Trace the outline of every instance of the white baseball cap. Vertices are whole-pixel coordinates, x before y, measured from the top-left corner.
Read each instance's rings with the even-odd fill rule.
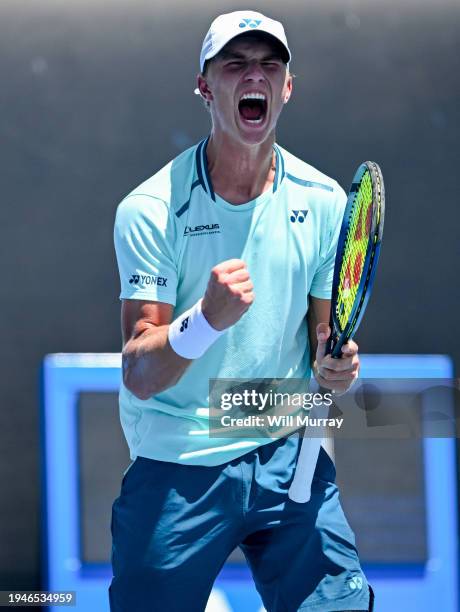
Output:
[[[202,73],[206,61],[216,56],[223,47],[234,38],[242,34],[253,32],[263,32],[273,37],[280,42],[286,51],[286,64],[291,60],[291,53],[289,49],[283,25],[279,22],[267,17],[261,13],[247,10],[248,11],[237,11],[230,13],[220,15],[213,21],[204,39],[200,55],[200,68]]]

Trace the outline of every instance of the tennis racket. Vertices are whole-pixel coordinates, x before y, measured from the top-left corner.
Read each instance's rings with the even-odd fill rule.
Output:
[[[385,201],[383,177],[380,168],[376,163],[368,161],[361,164],[356,172],[351,185],[340,231],[335,262],[331,301],[331,309],[330,324],[331,332],[325,352],[335,358],[340,358],[342,347],[355,333],[361,321],[370,296],[380,251],[383,230]],[[304,436],[296,467],[294,477],[289,490],[289,498],[300,503],[309,501],[311,494],[311,484],[323,437],[308,438]],[[327,409],[321,406],[318,412],[320,417],[327,417]]]

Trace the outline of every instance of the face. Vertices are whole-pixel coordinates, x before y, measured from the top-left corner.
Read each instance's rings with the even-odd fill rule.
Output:
[[[198,85],[201,95],[209,101],[214,131],[221,131],[231,138],[245,144],[261,144],[274,132],[278,118],[284,105],[289,99],[292,89],[292,79],[275,46],[266,40],[247,36],[232,40],[210,63],[205,76],[198,75]]]

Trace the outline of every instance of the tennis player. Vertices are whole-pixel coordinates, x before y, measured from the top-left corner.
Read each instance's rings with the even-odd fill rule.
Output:
[[[250,10],[221,15],[213,21],[202,45],[197,88],[209,110],[212,123],[210,135],[180,155],[129,194],[118,207],[115,225],[115,243],[121,281],[123,352],[123,381],[120,392],[121,421],[133,461],[123,480],[121,494],[112,507],[113,577],[110,589],[111,612],[204,612],[213,583],[232,549],[241,546],[266,609],[270,612],[312,611],[319,612],[371,610],[372,596],[358,559],[354,536],[343,514],[335,481],[335,466],[325,450],[320,451],[309,502],[301,505],[287,498],[301,441],[298,435],[280,438],[209,437],[209,378],[309,378],[312,373],[323,387],[344,392],[356,378],[359,364],[357,344],[348,342],[339,361],[325,355],[334,259],[346,196],[337,183],[276,144],[275,130],[281,111],[292,95],[291,55],[282,24]]]

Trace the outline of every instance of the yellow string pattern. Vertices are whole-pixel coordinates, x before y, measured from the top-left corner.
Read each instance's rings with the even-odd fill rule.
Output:
[[[367,248],[369,243],[369,235],[372,222],[372,182],[370,174],[367,169],[363,175],[359,188],[355,194],[354,204],[347,234],[340,276],[336,309],[336,314],[341,330],[345,328],[353,308],[363,271]]]

